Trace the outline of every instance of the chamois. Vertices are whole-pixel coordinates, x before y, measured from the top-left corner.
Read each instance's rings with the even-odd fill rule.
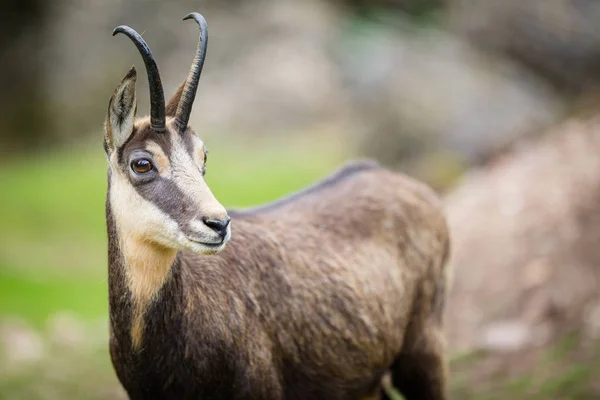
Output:
[[[118,377],[131,399],[226,399],[287,400],[387,398],[381,389],[382,376],[387,375],[408,400],[445,400],[447,369],[441,325],[448,274],[445,266],[449,248],[449,236],[438,198],[426,185],[367,161],[350,163],[320,183],[276,202],[253,209],[228,212],[215,198],[204,180],[207,156],[205,145],[188,123],[207,48],[207,24],[201,15],[193,12],[183,19],[194,19],[200,26],[199,42],[190,73],[166,105],[157,65],[145,41],[130,26],[118,26],[112,34],[123,33],[133,41],[145,62],[150,90],[150,118],[136,119],[136,71],[133,66],[111,96],[106,119],[104,145],[108,160],[108,185],[106,206],[109,258],[110,355]]]

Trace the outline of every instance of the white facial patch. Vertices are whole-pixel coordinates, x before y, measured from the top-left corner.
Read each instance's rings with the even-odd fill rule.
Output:
[[[110,203],[119,234],[132,235],[142,240],[152,241],[167,247],[179,248],[181,240],[184,236],[176,221],[153,204],[139,195],[128,179],[118,167],[113,167],[111,177]],[[111,157],[111,164],[116,165],[116,154]]]

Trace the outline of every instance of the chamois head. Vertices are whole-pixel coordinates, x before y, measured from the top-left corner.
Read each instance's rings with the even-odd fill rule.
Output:
[[[105,126],[105,140],[104,145],[109,161],[109,205],[121,237],[167,249],[188,250],[204,254],[213,254],[223,249],[230,237],[229,218],[225,209],[216,199],[204,181],[207,153],[202,141],[188,125],[190,115],[207,48],[207,29],[205,19],[198,13],[191,13],[183,19],[193,18],[200,26],[200,37],[197,51],[187,78],[166,106],[158,68],[150,50],[139,34],[128,26],[118,26],[112,34],[123,33],[133,41],[142,56],[148,75],[151,109],[149,118],[136,119],[136,70],[132,67],[114,92],[110,100]]]

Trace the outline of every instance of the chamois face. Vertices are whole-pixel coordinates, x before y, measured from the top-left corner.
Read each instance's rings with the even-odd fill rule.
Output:
[[[109,163],[109,188],[108,201],[120,236],[124,236],[163,247],[181,250],[188,250],[203,254],[214,254],[223,249],[230,237],[229,218],[225,209],[216,199],[204,181],[207,155],[203,142],[189,127],[183,132],[177,128],[172,113],[177,107],[181,91],[176,94],[167,106],[166,128],[162,131],[156,131],[152,126],[149,118],[135,120],[136,106],[135,84],[137,72],[132,68],[115,91],[110,101],[105,128],[105,146]]]

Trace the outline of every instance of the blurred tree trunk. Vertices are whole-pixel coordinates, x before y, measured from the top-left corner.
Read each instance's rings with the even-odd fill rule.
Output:
[[[46,24],[52,2],[44,0],[22,0],[5,2],[0,17],[0,136],[1,141],[0,152],[5,155],[12,151],[21,151],[40,145],[44,139],[44,133],[49,130],[48,106],[45,100],[44,90],[43,67],[40,59],[39,44],[43,41]]]

